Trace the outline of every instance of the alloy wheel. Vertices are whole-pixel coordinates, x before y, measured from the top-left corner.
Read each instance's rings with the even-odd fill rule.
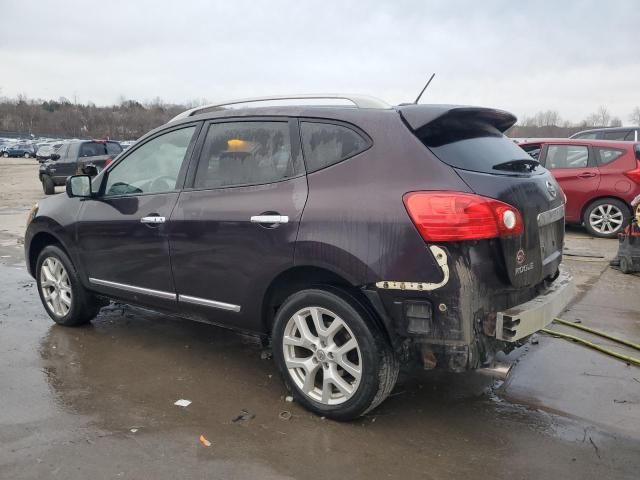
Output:
[[[613,234],[622,228],[624,217],[623,213],[617,206],[610,204],[603,204],[593,209],[589,216],[589,222],[592,228],[597,232],[603,234]]]
[[[54,257],[48,257],[42,264],[40,272],[40,285],[44,300],[48,309],[60,318],[66,316],[71,308],[72,302],[72,292],[68,274],[64,266],[60,260]]]
[[[356,393],[362,377],[362,357],[358,342],[346,322],[336,314],[327,309],[319,307],[308,307],[298,311],[289,319],[285,328],[282,345],[286,367],[291,378],[298,388],[309,398],[325,405],[336,405],[346,402]]]

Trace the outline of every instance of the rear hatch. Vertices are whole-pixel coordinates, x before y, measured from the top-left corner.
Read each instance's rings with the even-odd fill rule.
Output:
[[[502,201],[518,209],[524,222],[524,231],[521,235],[500,237],[499,243],[506,273],[506,281],[518,288],[531,286],[556,276],[561,261],[564,236],[564,194],[550,172],[502,133],[516,122],[515,116],[503,111],[471,107],[439,106],[413,106],[398,107],[400,112],[407,125],[428,149],[439,159],[452,167],[474,193]]]

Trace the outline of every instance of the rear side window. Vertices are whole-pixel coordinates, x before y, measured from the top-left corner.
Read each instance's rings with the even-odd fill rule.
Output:
[[[496,128],[487,123],[457,118],[445,118],[429,124],[418,130],[415,135],[442,161],[453,167],[472,171],[488,173],[509,173],[513,172],[528,173],[534,172],[540,167],[539,163],[520,147],[504,135]]]
[[[80,146],[80,150],[79,157],[88,157],[108,155],[115,155],[119,154],[122,150],[118,143],[112,142],[85,142]]]
[[[304,155],[308,173],[314,172],[347,159],[369,148],[370,141],[354,130],[345,126],[330,123],[310,122],[301,122],[301,131]]]
[[[258,122],[248,121],[244,122],[214,123],[210,125],[201,154],[194,186],[198,188],[212,188],[271,183],[295,176],[303,170],[296,155],[292,155],[289,122]]]
[[[598,154],[598,164],[602,166],[610,163],[614,161],[625,153],[624,150],[610,148],[596,147],[596,150]]]
[[[629,132],[626,130],[622,130],[624,131],[615,131],[603,132],[602,137],[602,139],[611,140],[624,140],[626,136]]]
[[[534,159],[538,160],[541,149],[541,145],[539,144],[531,144],[529,145],[525,145],[521,147],[528,154]]]
[[[547,150],[546,159],[546,167],[550,169],[584,168],[588,167],[589,154],[588,147],[580,145],[549,145]]]

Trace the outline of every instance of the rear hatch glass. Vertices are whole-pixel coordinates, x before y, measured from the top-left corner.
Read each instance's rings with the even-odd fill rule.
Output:
[[[541,165],[514,142],[506,137],[497,128],[484,122],[472,121],[456,118],[446,119],[446,118],[420,128],[416,134],[425,145],[432,150],[439,159],[453,167],[472,171],[497,174],[518,172],[535,172]]]
[[[457,173],[476,194],[500,200],[517,208],[521,213],[525,227],[521,235],[502,237],[498,240],[499,248],[497,253],[503,260],[500,270],[504,279],[515,288],[529,287],[556,276],[561,259],[564,234],[564,197],[560,187],[550,173],[536,160],[529,155],[491,123],[465,113],[456,112],[450,115],[444,115],[418,128],[414,133],[437,158],[454,168]]]

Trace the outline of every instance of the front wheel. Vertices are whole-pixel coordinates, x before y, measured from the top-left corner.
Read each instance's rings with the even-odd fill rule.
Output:
[[[631,211],[625,203],[619,200],[611,198],[606,198],[595,201],[586,209],[583,219],[586,229],[591,235],[602,238],[616,238],[618,234],[622,232],[624,228],[628,223],[631,216]]]
[[[75,326],[87,323],[97,315],[100,309],[100,304],[83,286],[78,275],[69,258],[63,250],[56,246],[52,245],[44,248],[38,258],[35,272],[39,294],[43,305],[51,318],[58,324],[66,326]]]
[[[279,308],[273,326],[273,355],[285,383],[295,399],[307,409],[319,415],[342,421],[355,419],[376,407],[389,395],[396,382],[399,368],[396,356],[369,313],[359,302],[345,292],[320,289],[307,289],[290,296]]]
[[[32,156],[28,153],[25,153],[24,156],[24,158],[28,159],[29,158]]]

